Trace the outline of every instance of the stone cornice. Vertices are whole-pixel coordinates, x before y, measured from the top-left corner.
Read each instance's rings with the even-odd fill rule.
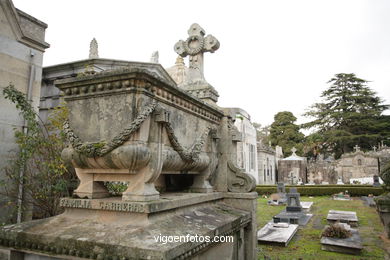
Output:
[[[48,49],[50,45],[46,42],[34,39],[24,33],[22,27],[20,23],[21,17],[45,29],[46,29],[48,25],[35,18],[14,7],[12,1],[8,0],[0,0],[0,4],[2,7],[14,34],[18,41],[30,47],[38,50],[44,52],[47,47]]]
[[[160,76],[156,73],[147,69],[131,68],[126,68],[117,70],[101,72],[97,74],[59,80],[55,81],[55,85],[64,92],[65,101],[70,100],[94,98],[99,96],[118,95],[126,93],[143,93],[161,102],[183,110],[212,122],[217,123],[224,114],[214,106],[210,105],[187,93],[178,87],[168,79]]]

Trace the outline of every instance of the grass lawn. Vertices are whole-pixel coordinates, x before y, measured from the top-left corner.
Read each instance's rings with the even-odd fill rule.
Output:
[[[258,259],[286,259],[290,260],[295,259],[315,259],[319,260],[326,259],[389,259],[385,248],[390,248],[390,244],[384,242],[380,237],[383,234],[384,228],[375,209],[364,205],[362,200],[358,198],[354,198],[350,201],[337,201],[333,200],[328,196],[310,197],[301,197],[301,201],[313,201],[314,203],[311,209],[313,216],[309,222],[305,227],[299,227],[298,231],[287,247],[266,245],[259,244],[258,249],[259,250]],[[358,218],[358,228],[363,244],[362,254],[358,256],[329,252],[321,250],[320,237],[323,229],[327,222],[326,217],[329,209],[351,211],[356,211]],[[257,216],[258,229],[262,228],[275,215],[285,208],[285,206],[268,206],[266,198],[259,198]]]

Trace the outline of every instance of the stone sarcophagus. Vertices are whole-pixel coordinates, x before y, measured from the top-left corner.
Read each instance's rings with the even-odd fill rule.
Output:
[[[72,79],[60,80],[55,85],[62,90],[70,112],[69,119],[64,125],[64,130],[71,145],[63,151],[63,158],[75,167],[80,184],[75,193],[79,197],[97,198],[108,197],[108,191],[101,182],[106,181],[117,181],[128,182],[128,188],[123,194],[123,200],[143,201],[159,199],[159,195],[156,186],[164,191],[166,187],[164,174],[192,175],[190,190],[198,192],[211,192],[212,188],[209,181],[216,169],[218,162],[217,146],[223,112],[213,106],[193,97],[177,87],[173,81],[158,64],[150,64],[142,66],[138,63],[133,67],[91,76],[87,75]]]

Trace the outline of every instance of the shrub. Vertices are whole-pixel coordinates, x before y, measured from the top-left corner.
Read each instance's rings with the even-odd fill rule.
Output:
[[[286,186],[286,192],[288,192],[291,187],[295,187],[301,196],[318,196],[331,195],[347,191],[350,196],[367,196],[372,193],[375,196],[379,196],[384,192],[382,188],[378,187],[375,187],[367,185],[316,185],[304,186]],[[259,185],[255,188],[259,195],[263,195],[267,194],[276,193],[277,190],[275,185]]]
[[[48,125],[43,125],[31,104],[24,94],[11,85],[3,89],[4,97],[14,103],[26,123],[26,128],[21,130],[17,129],[14,130],[16,143],[19,149],[18,154],[10,160],[4,170],[6,178],[0,181],[0,195],[5,196],[8,202],[7,206],[17,208],[17,220],[18,222],[25,218],[22,214],[30,211],[31,207],[34,207],[33,214],[33,218],[41,218],[53,216],[59,214],[62,210],[59,206],[59,199],[64,196],[69,196],[74,185],[73,181],[76,179],[74,173],[69,171],[61,158],[61,152],[65,145],[65,136],[61,130],[63,121],[67,117],[68,111],[65,106],[54,110],[50,116]]]

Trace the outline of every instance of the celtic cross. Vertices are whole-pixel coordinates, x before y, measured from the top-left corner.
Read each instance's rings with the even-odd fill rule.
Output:
[[[189,56],[189,82],[194,82],[205,81],[203,71],[204,73],[204,69],[203,54],[205,52],[210,52],[212,53],[218,49],[220,45],[219,41],[212,35],[208,35],[204,37],[205,33],[204,29],[197,24],[193,23],[188,31],[189,36],[186,41],[180,40],[175,44],[174,49],[176,53],[183,57]]]

